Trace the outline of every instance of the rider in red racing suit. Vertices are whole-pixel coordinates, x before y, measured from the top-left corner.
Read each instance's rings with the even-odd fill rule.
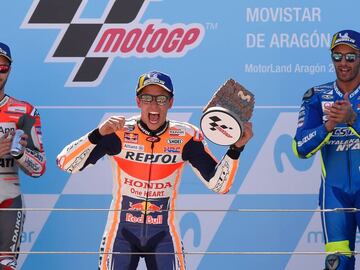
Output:
[[[197,128],[188,123],[166,120],[166,111],[172,104],[172,86],[169,82],[170,78],[163,73],[155,72],[140,76],[139,85],[147,81],[146,87],[138,87],[137,105],[141,108],[141,116],[126,120],[122,117],[111,117],[98,128],[89,133],[65,147],[58,157],[58,164],[60,168],[70,173],[74,173],[97,161],[106,154],[110,156],[113,170],[113,199],[111,209],[122,210],[109,212],[107,224],[101,246],[101,253],[99,269],[104,270],[136,269],[140,256],[144,257],[148,269],[185,269],[185,263],[182,244],[176,222],[175,201],[178,194],[181,173],[184,166],[187,162],[191,165],[197,175],[207,187],[218,193],[224,193],[228,192],[233,182],[238,165],[238,159],[244,145],[252,137],[251,124],[246,122],[245,135],[218,162],[212,155],[207,147],[202,134]],[[152,100],[146,104],[145,97],[140,95],[150,95]],[[159,96],[167,95],[167,103],[163,103]],[[114,252],[124,252],[128,255],[113,255]],[[155,254],[140,254],[143,252],[150,252]],[[107,126],[109,133],[104,132]],[[148,93],[159,94],[153,96]],[[157,103],[153,102],[155,97]]]
[[[28,175],[32,177],[39,177],[45,172],[45,156],[41,140],[41,130],[40,117],[35,108],[30,104],[26,102],[17,100],[9,96],[4,94],[4,89],[11,67],[11,57],[9,47],[0,42],[0,270],[12,270],[16,268],[18,255],[11,254],[19,251],[21,237],[25,215],[23,211],[19,210],[13,211],[1,211],[1,208],[22,208],[23,206],[18,173],[19,168]],[[10,155],[10,145],[16,129],[22,129],[25,133],[22,137],[20,144],[24,147],[22,152],[16,156]]]

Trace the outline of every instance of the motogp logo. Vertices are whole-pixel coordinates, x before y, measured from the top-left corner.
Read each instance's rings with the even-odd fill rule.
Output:
[[[204,36],[204,26],[196,23],[188,24],[178,23],[171,25],[163,23],[161,19],[150,19],[144,22],[141,20],[150,2],[162,3],[154,0],[109,0],[101,17],[88,19],[82,17],[83,12],[87,5],[88,0],[34,0],[32,5],[23,23],[21,28],[52,29],[57,29],[61,30],[47,56],[46,62],[74,62],[75,66],[68,79],[65,86],[93,87],[99,85],[106,74],[112,62],[116,57],[123,58],[131,57],[144,58],[162,57],[167,58],[184,57],[188,51],[197,47],[201,42]]]

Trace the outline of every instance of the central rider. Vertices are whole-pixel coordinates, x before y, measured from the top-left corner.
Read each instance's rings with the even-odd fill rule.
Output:
[[[252,137],[252,126],[250,122],[245,123],[244,135],[235,144],[230,147],[220,161],[216,160],[207,147],[202,134],[197,128],[189,123],[167,120],[167,112],[172,107],[174,90],[170,77],[163,73],[153,71],[140,76],[136,91],[136,102],[141,111],[141,116],[128,119],[122,116],[113,116],[101,123],[99,127],[65,147],[58,156],[57,161],[60,168],[70,173],[78,172],[90,164],[94,164],[105,154],[109,155],[112,164],[114,185],[111,209],[122,210],[109,212],[108,220],[100,250],[103,255],[100,258],[99,269],[104,270],[136,269],[140,257],[144,257],[148,269],[185,269],[185,263],[182,244],[175,220],[175,201],[177,196],[181,173],[185,163],[189,163],[197,175],[208,188],[218,193],[224,193],[228,192],[234,180],[238,164],[238,158],[245,145]],[[127,253],[123,255],[113,254],[118,252]]]

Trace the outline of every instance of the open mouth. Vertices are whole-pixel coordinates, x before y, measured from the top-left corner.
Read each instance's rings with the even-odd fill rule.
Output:
[[[159,122],[160,118],[160,114],[157,112],[149,112],[149,122],[152,124],[157,124]]]

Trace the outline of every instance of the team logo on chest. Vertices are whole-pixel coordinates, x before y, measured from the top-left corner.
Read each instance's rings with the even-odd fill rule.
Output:
[[[125,156],[125,159],[133,160],[135,161],[147,163],[149,162],[154,163],[161,163],[165,164],[172,163],[176,163],[177,161],[177,155],[163,154],[155,154],[139,152],[135,153],[135,152],[128,151]]]
[[[129,143],[137,143],[138,141],[139,135],[135,133],[124,133],[124,142]]]
[[[3,135],[8,132],[15,131],[16,127],[15,123],[7,122],[9,123],[0,123],[0,135]]]

